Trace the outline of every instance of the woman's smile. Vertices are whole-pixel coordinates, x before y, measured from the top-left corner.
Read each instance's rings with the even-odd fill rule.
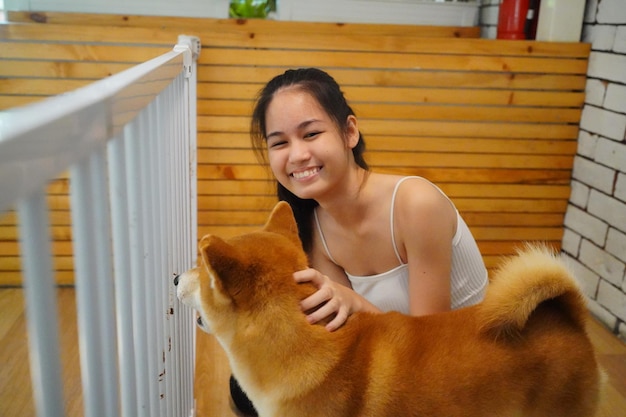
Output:
[[[311,167],[313,168],[308,168],[304,170],[295,171],[290,174],[291,177],[297,180],[302,180],[307,179],[317,174],[321,169],[321,167]]]

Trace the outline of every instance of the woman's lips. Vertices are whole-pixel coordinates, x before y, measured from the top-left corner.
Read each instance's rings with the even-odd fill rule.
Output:
[[[309,168],[304,170],[292,172],[291,175],[293,178],[298,180],[306,178],[311,176],[315,174],[320,171],[320,167],[316,167],[312,168]]]

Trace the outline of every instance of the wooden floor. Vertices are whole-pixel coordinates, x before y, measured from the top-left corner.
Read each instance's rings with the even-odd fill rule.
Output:
[[[34,410],[28,364],[28,355],[23,295],[21,289],[0,289],[0,417],[34,416]],[[198,330],[197,344],[196,385],[197,417],[236,417],[229,406],[228,381],[230,373],[225,355],[213,337]],[[599,323],[592,319],[590,326],[590,334],[598,353],[599,360],[607,372],[609,379],[599,417],[624,417],[626,413],[626,345],[618,339]],[[59,304],[62,326],[60,334],[62,346],[62,357],[66,416],[82,416],[82,406],[78,352],[78,338],[76,328],[74,296],[73,288],[59,289]]]
[[[32,392],[30,375],[23,293],[22,289],[0,289],[0,417],[35,416],[35,411]],[[64,384],[65,408],[67,416],[82,416],[82,389],[80,381],[79,351],[76,318],[76,308],[74,300],[74,290],[70,288],[63,288],[58,291],[58,302],[61,326],[60,333],[62,368]]]

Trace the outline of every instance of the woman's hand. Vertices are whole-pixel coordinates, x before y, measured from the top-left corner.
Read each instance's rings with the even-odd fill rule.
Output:
[[[333,319],[325,326],[327,330],[334,331],[343,325],[347,319],[349,315],[358,310],[358,306],[362,298],[351,289],[343,285],[332,280],[327,276],[312,268],[304,269],[293,274],[294,278],[298,283],[310,282],[318,289],[315,293],[300,302],[301,310],[305,312],[315,309],[313,312],[307,315],[307,319],[311,324],[316,323],[327,318]]]

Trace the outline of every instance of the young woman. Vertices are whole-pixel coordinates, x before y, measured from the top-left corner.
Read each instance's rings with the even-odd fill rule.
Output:
[[[335,331],[354,313],[359,311],[380,312],[393,310],[412,315],[431,314],[474,304],[482,299],[488,282],[487,272],[473,236],[451,201],[438,187],[421,177],[406,177],[370,172],[363,156],[365,145],[356,117],[333,78],[319,69],[309,68],[287,71],[271,80],[260,93],[252,116],[251,136],[255,150],[269,165],[277,181],[279,199],[289,202],[294,211],[302,242],[309,256],[310,268],[296,273],[293,278],[299,282],[310,281],[318,288],[317,292],[301,302],[302,311],[315,310],[306,317],[312,324],[330,316],[327,330]],[[233,395],[236,404],[238,395],[235,384]]]

